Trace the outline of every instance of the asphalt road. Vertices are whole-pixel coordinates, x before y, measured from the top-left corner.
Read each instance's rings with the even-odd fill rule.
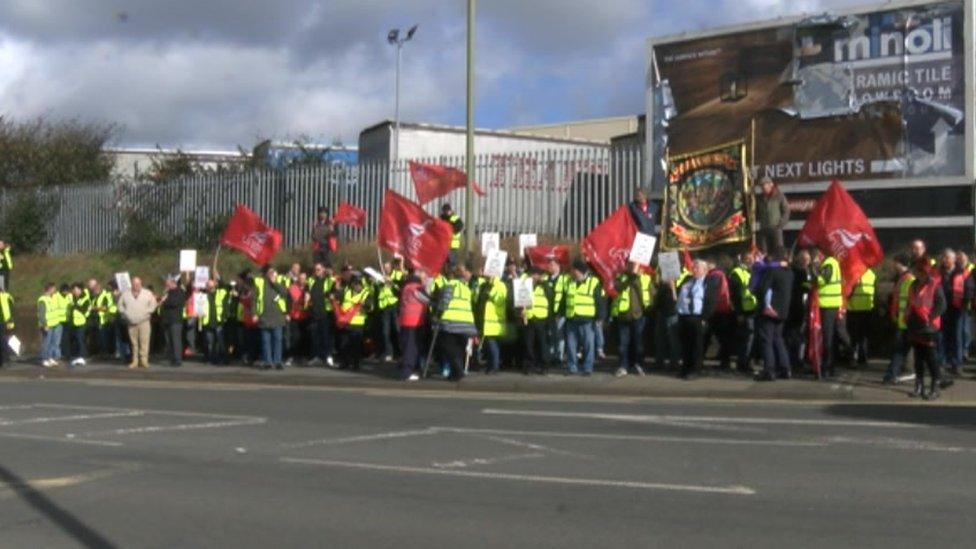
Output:
[[[376,389],[340,390],[154,382],[5,380],[0,382],[0,547],[595,547],[715,547],[869,547],[970,546],[976,528],[972,510],[976,504],[976,408],[936,406],[545,397],[522,395],[472,395]]]

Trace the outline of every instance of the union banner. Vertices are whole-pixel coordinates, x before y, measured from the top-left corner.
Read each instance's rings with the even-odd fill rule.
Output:
[[[669,250],[685,249],[692,250],[701,250],[720,244],[750,240],[752,225],[745,141],[738,141],[690,154],[669,158],[664,213],[662,219],[662,248]]]

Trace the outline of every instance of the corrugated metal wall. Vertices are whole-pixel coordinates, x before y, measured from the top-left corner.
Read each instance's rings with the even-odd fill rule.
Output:
[[[69,185],[39,190],[8,191],[0,194],[0,215],[4,215],[15,202],[17,193],[36,192],[51,199],[57,209],[48,229],[52,239],[49,251],[56,255],[106,251],[116,246],[128,212],[139,211],[155,228],[189,239],[204,230],[204,226],[231,212],[237,203],[246,204],[284,234],[286,247],[305,246],[319,205],[333,207],[343,201],[360,206],[370,214],[366,228],[360,230],[343,228],[345,239],[364,242],[375,238],[383,193],[389,187],[411,199],[416,199],[406,160],[394,165],[366,162],[353,167],[337,165],[292,168],[288,170],[201,176],[160,185],[138,184]],[[450,202],[466,223],[474,223],[477,231],[497,231],[507,234],[531,233],[575,240],[581,237],[630,197],[634,188],[642,182],[642,150],[636,149],[549,151],[477,156],[475,179],[487,192],[487,197],[474,197],[474,212],[466,212],[463,189],[427,205],[427,210],[435,215],[443,202]],[[464,168],[463,156],[416,159],[422,162]]]

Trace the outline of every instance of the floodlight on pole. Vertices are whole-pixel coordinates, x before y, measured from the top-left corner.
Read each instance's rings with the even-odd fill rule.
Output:
[[[405,43],[411,40],[418,29],[419,25],[415,25],[408,29],[405,35],[401,37],[401,33],[400,29],[390,29],[387,39],[389,44],[395,46],[396,50],[395,81],[395,103],[394,126],[392,165],[395,168],[399,159],[399,140],[400,118],[399,112],[400,106],[400,81],[401,51]]]

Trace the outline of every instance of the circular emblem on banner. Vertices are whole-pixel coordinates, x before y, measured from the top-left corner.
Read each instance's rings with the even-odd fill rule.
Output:
[[[689,172],[679,184],[677,195],[678,212],[683,221],[690,226],[700,229],[706,229],[726,219],[732,212],[736,190],[734,181],[726,171],[715,168],[703,168]]]

